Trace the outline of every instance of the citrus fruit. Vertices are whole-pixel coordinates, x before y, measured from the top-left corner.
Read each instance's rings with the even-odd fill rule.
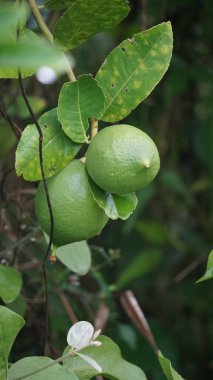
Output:
[[[156,146],[152,139],[144,132],[139,129],[129,125],[122,124],[107,127],[102,130],[91,140],[86,157],[86,167],[89,174],[97,185],[107,192],[122,195],[139,190],[150,183],[157,174],[160,166],[160,161],[158,151]]]
[[[88,239],[100,233],[107,222],[108,219],[104,211],[97,205],[92,196],[89,186],[88,179],[84,164],[77,160],[73,160],[61,171],[59,173],[47,180],[48,189],[54,216],[54,244],[60,246],[74,242]],[[44,189],[43,183],[41,183],[38,188],[35,198],[35,209],[38,220],[41,226],[48,235],[50,231],[50,219]]]

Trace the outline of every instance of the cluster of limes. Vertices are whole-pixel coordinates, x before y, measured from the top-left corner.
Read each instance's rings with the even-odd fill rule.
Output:
[[[54,218],[54,241],[55,245],[59,246],[71,243],[77,241],[86,240],[100,233],[107,222],[108,218],[103,209],[97,204],[92,195],[89,184],[88,174],[100,188],[109,193],[120,195],[124,195],[138,190],[149,184],[155,178],[160,166],[160,161],[158,151],[152,139],[145,133],[139,129],[128,125],[121,124],[107,127],[100,131],[91,141],[87,151],[85,164],[78,160],[73,160],[61,171],[47,181],[49,193],[52,205]],[[50,218],[45,195],[43,184],[41,183],[37,191],[35,200],[36,212],[40,224],[46,233],[50,233]]]

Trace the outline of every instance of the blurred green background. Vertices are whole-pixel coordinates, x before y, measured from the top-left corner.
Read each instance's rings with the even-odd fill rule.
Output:
[[[163,380],[164,376],[149,345],[130,321],[118,299],[124,290],[132,289],[146,316],[159,347],[171,360],[183,377],[189,380],[209,380],[213,378],[212,281],[194,284],[205,270],[207,258],[213,244],[213,97],[212,76],[213,2],[209,0],[139,0],[131,2],[131,12],[121,25],[111,32],[97,35],[72,53],[76,63],[74,70],[76,75],[91,72],[95,74],[106,56],[121,40],[164,21],[171,20],[174,32],[174,52],[170,68],[162,81],[153,92],[125,121],[147,132],[157,144],[161,159],[161,169],[157,178],[150,186],[138,193],[139,202],[136,210],[127,221],[111,221],[100,236],[90,241],[93,252],[93,263],[91,272],[83,278],[77,278],[60,264],[48,265],[49,298],[50,308],[49,350],[53,357],[59,355],[65,346],[66,333],[71,323],[61,293],[65,296],[79,319],[95,320],[97,311],[104,305],[107,321],[104,332],[119,344],[125,358],[140,366],[146,373],[149,380]],[[27,355],[39,354],[41,349],[40,338],[43,328],[42,318],[44,309],[43,282],[38,260],[44,254],[45,246],[34,215],[33,201],[35,186],[16,178],[14,170],[14,153],[16,141],[7,123],[0,118],[0,159],[1,189],[0,258],[3,263],[16,260],[23,274],[24,284],[22,295],[11,307],[25,316],[27,323],[16,343],[12,361]],[[65,77],[50,85],[42,85],[33,77],[25,81],[33,109],[38,114],[56,106],[59,92]],[[23,129],[30,121],[19,92],[17,80],[1,80],[1,94],[8,112]],[[58,15],[43,12],[50,26]],[[34,21],[30,18],[29,27],[37,29]]]

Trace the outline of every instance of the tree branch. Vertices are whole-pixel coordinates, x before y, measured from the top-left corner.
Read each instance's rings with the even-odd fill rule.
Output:
[[[42,145],[43,141],[43,134],[42,129],[31,107],[26,94],[21,74],[20,70],[18,70],[18,74],[19,82],[23,98],[31,116],[36,126],[39,136],[39,156],[42,179],[44,187],[47,202],[50,218],[50,230],[49,241],[47,249],[43,259],[42,266],[44,279],[45,289],[45,327],[44,331],[43,350],[45,354],[45,348],[47,339],[48,321],[48,290],[46,272],[45,267],[46,261],[51,251],[53,241],[54,227],[54,221],[53,212],[50,199],[49,194],[44,168],[43,159]]]
[[[8,121],[14,133],[19,140],[20,137],[22,132],[20,128],[18,126],[13,120],[9,114],[7,112],[4,107],[2,103],[0,105],[0,113],[3,118],[7,121]]]
[[[35,0],[28,0],[29,7],[31,8],[32,12],[37,23],[46,39],[50,42],[53,43],[53,36],[46,24],[36,3]],[[67,70],[67,75],[70,81],[72,82],[76,81],[76,79],[73,71],[65,54],[64,53],[64,58]]]

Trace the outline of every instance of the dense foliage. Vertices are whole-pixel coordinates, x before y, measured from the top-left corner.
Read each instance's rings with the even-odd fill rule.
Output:
[[[102,328],[105,336],[100,338],[103,343],[96,359],[95,348],[87,348],[85,352],[94,357],[110,376],[123,380],[120,367],[127,371],[128,379],[137,377],[134,367],[126,367],[115,343],[119,345],[124,358],[142,368],[149,380],[174,379],[179,379],[177,373],[169,369],[169,364],[164,357],[160,359],[164,374],[152,349],[155,345],[140,311],[138,316],[131,312],[131,299],[135,296],[142,309],[161,352],[169,358],[184,378],[194,380],[211,379],[213,366],[211,352],[213,348],[212,323],[212,299],[211,280],[195,284],[205,271],[208,256],[212,248],[213,210],[212,194],[213,170],[212,88],[211,84],[212,70],[211,51],[213,6],[211,1],[183,0],[160,1],[152,0],[131,1],[131,11],[127,17],[128,7],[125,1],[116,0],[116,7],[107,14],[107,9],[102,9],[103,16],[98,24],[95,16],[92,24],[86,17],[84,23],[85,36],[77,33],[78,15],[88,11],[82,1],[64,1],[50,0],[42,13],[57,42],[62,44],[64,49],[70,50],[82,42],[87,41],[72,51],[70,57],[73,63],[79,89],[85,80],[90,83],[91,99],[98,88],[91,76],[81,74],[96,74],[109,52],[120,54],[118,45],[134,34],[170,20],[172,24],[174,35],[174,49],[169,71],[148,98],[123,121],[143,130],[154,140],[160,153],[161,167],[158,177],[148,186],[137,193],[138,203],[134,213],[126,220],[111,220],[101,234],[89,241],[90,250],[86,243],[76,243],[69,251],[71,259],[67,259],[66,249],[62,247],[56,251],[57,263],[46,263],[48,284],[49,324],[46,355],[54,359],[61,355],[66,345],[66,336],[71,324],[79,320],[90,320],[97,329]],[[7,358],[16,335],[23,325],[23,319],[9,312],[8,308],[23,317],[27,321],[15,341],[9,362],[13,363],[27,356],[43,355],[42,347],[45,318],[45,297],[43,275],[41,264],[47,244],[34,213],[34,196],[38,183],[28,182],[15,174],[15,150],[17,140],[10,126],[11,117],[16,131],[23,130],[26,137],[29,132],[28,125],[33,123],[20,92],[18,80],[11,79],[14,66],[13,59],[8,67],[0,60],[1,87],[0,92],[0,155],[1,159],[0,242],[0,295],[3,305],[7,306],[7,317],[0,308],[0,319],[4,330],[11,332],[4,350],[0,349],[0,358]],[[53,116],[44,113],[60,105],[59,121],[64,124],[64,102],[61,90],[68,77],[61,72],[61,57],[51,45],[44,42],[42,49],[42,65],[53,66],[58,76],[56,82],[43,86],[35,76],[31,76],[24,81],[30,103],[44,130],[47,117]],[[45,161],[46,171],[52,175],[54,170],[59,171],[76,153],[80,157],[84,154],[85,146],[80,150],[79,144],[87,140],[88,117],[97,117],[103,102],[100,91],[98,95],[99,103],[95,103],[91,114],[86,114],[81,132],[74,130],[74,142],[63,136],[63,144],[67,144],[66,154],[59,160],[57,148],[50,146],[46,156],[53,157],[54,162]],[[40,65],[38,57],[40,46],[37,42],[32,46],[27,35],[23,41],[19,40],[21,55],[17,55],[15,64],[21,65],[29,61],[29,66],[23,74],[27,77],[37,70]],[[41,179],[39,156],[33,168],[22,164],[22,159],[30,160],[34,144],[30,134],[26,144],[18,148],[20,159],[16,165],[16,171],[29,181]],[[100,127],[121,119],[121,110],[115,117],[115,110],[107,103]],[[64,32],[73,14],[65,9],[71,4],[75,5],[76,22],[72,26],[72,40]],[[106,354],[104,346],[117,357],[117,372],[109,373],[112,369],[104,358]],[[155,85],[147,83],[146,95],[140,91],[130,111],[138,105],[152,90]],[[62,372],[59,365],[51,375],[67,379],[66,370],[73,365],[68,363]],[[32,14],[28,14],[27,28],[40,33]],[[83,379],[85,369],[81,365],[81,359],[77,357],[75,374]],[[6,57],[9,63],[10,52],[0,37],[1,56]],[[109,80],[99,73],[100,85],[108,91]],[[43,359],[39,362],[30,363],[32,369],[49,363],[51,359]],[[212,276],[212,254],[209,261],[207,278]],[[77,85],[72,83],[67,90],[75,94]],[[110,72],[113,57],[109,56],[106,66]],[[126,114],[128,114],[129,99],[124,98]],[[58,122],[54,122],[54,137],[58,132]],[[89,377],[94,376],[98,373],[90,368]],[[65,10],[65,15],[61,23],[57,20]],[[144,75],[142,68],[135,80]],[[19,371],[24,370],[25,363],[21,363]],[[108,2],[102,0],[100,9]],[[82,109],[87,99],[82,98]],[[70,106],[70,118],[74,117]],[[136,58],[133,67],[137,64],[138,54]],[[44,135],[48,142],[51,137]],[[28,157],[22,155],[27,150]],[[11,325],[6,324],[11,317]],[[16,42],[10,41],[11,47]],[[116,26],[126,16],[121,24]]]

